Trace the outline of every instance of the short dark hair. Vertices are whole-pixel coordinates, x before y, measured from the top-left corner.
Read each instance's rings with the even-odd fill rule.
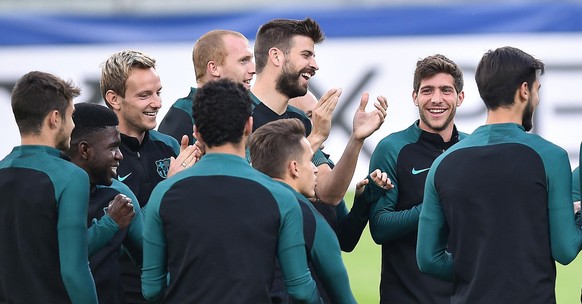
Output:
[[[237,144],[241,142],[246,122],[251,115],[251,109],[252,101],[248,92],[242,84],[226,79],[220,79],[208,83],[197,90],[196,100],[193,104],[193,116],[197,130],[202,136],[204,142],[208,147],[220,146],[226,143],[230,143]]]
[[[302,122],[296,118],[290,119],[282,119],[270,122],[256,129],[251,136],[249,144],[251,164],[256,169],[273,178],[283,178],[285,173],[286,167],[289,160],[295,158],[300,158],[304,150],[301,141],[305,136],[305,128]]]
[[[437,75],[435,74],[444,73],[451,75],[454,80],[455,89],[457,94],[463,90],[464,84],[463,73],[460,67],[454,62],[445,56],[440,54],[436,54],[417,61],[415,72],[414,71],[413,88],[414,92],[418,93],[422,80]]]
[[[75,104],[75,111],[73,114],[73,121],[75,125],[71,135],[71,142],[78,142],[82,140],[86,140],[86,138],[95,132],[104,130],[108,127],[118,126],[119,122],[117,115],[110,109],[104,106],[92,103],[83,102]]]
[[[53,110],[57,110],[64,120],[67,108],[74,98],[80,95],[80,89],[74,85],[70,81],[66,81],[52,74],[38,71],[31,71],[20,78],[16,83],[12,91],[11,100],[12,110],[21,135],[28,134],[38,134],[41,132],[42,124],[46,116]]]
[[[475,74],[475,78],[480,95],[488,110],[494,110],[500,107],[510,107],[514,102],[514,98],[516,91],[526,81],[530,90],[538,76],[543,75],[545,68],[544,63],[521,50],[513,47],[506,46],[494,50],[490,50],[484,54],[477,67]]]
[[[271,20],[260,27],[257,33],[254,45],[254,51],[256,72],[260,73],[266,65],[269,51],[272,47],[277,47],[283,52],[287,54],[293,46],[292,43],[292,38],[297,35],[304,36],[311,38],[316,44],[322,42],[325,38],[324,34],[319,24],[314,20],[309,17],[303,20],[279,19]]]

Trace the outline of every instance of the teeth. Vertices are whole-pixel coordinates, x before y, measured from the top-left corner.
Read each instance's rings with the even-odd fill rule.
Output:
[[[445,109],[429,109],[430,114],[431,113],[438,114],[445,112]]]
[[[310,73],[302,73],[301,76],[302,76],[309,80],[312,76]]]
[[[157,112],[143,112],[144,115],[151,116],[156,116]]]

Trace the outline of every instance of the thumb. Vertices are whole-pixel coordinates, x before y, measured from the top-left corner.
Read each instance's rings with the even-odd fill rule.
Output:
[[[365,111],[365,109],[369,99],[369,94],[366,92],[365,91],[362,95],[360,103],[358,110],[361,111]]]

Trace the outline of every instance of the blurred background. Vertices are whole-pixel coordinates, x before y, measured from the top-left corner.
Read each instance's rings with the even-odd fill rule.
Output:
[[[310,83],[310,90],[319,96],[331,88],[343,88],[343,93],[335,113],[332,131],[324,149],[336,161],[340,158],[351,129],[352,116],[364,91],[372,96],[385,95],[389,102],[388,117],[382,128],[367,140],[359,161],[354,183],[367,174],[369,157],[377,143],[389,133],[406,128],[418,117],[418,111],[412,102],[412,79],[416,61],[426,56],[441,53],[460,64],[465,74],[465,101],[458,110],[456,121],[459,130],[469,133],[485,122],[485,109],[475,86],[474,71],[480,58],[487,50],[508,45],[520,48],[546,62],[546,75],[542,77],[541,103],[536,112],[534,132],[568,150],[573,168],[578,165],[582,120],[582,0],[562,1],[460,0],[281,0],[276,2],[263,0],[216,0],[210,1],[162,0],[0,0],[0,123],[3,128],[0,155],[6,155],[20,140],[10,107],[10,92],[17,79],[30,70],[42,70],[72,80],[82,88],[82,95],[76,100],[103,103],[99,93],[100,64],[112,53],[125,49],[138,49],[156,58],[163,86],[163,107],[158,117],[159,123],[175,99],[186,96],[195,82],[191,53],[194,41],[210,29],[227,29],[241,31],[252,42],[259,26],[274,18],[313,18],[321,24],[327,38],[315,51],[320,69]],[[361,303],[377,303],[379,268],[379,247],[372,244],[367,234],[355,253],[346,256],[354,290]],[[558,303],[579,302],[581,274],[573,278],[559,274],[559,296],[569,296]]]

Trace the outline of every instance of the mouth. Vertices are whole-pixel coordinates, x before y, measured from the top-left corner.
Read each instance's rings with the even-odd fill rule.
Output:
[[[307,80],[308,81],[315,75],[315,71],[311,70],[312,71],[306,71],[301,73],[300,76]]]
[[[156,117],[158,112],[159,111],[143,111],[145,112],[141,112],[145,115],[151,117]]]
[[[119,164],[112,166],[111,167],[111,171],[113,174],[113,176],[117,176],[117,171]]]
[[[428,112],[436,116],[443,114],[448,109],[438,108],[431,108],[427,110],[429,111]]]

